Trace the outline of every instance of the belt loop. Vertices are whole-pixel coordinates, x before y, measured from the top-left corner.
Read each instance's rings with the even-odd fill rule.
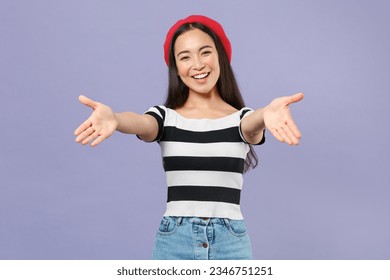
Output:
[[[182,222],[183,218],[184,217],[177,217],[176,223],[178,227],[179,226],[180,226]]]
[[[223,218],[223,220],[226,226],[229,227],[230,226],[230,222],[228,218]]]

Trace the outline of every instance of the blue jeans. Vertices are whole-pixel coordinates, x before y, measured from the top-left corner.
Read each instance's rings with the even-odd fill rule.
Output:
[[[162,260],[225,260],[252,259],[252,251],[250,241],[244,220],[234,220],[223,218],[174,217],[163,217],[158,231],[156,237],[153,253],[153,259]]]

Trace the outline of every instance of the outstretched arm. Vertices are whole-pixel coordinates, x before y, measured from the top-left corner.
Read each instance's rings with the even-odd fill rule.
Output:
[[[92,115],[76,129],[74,133],[77,136],[75,141],[84,145],[91,143],[92,147],[97,145],[112,135],[117,130],[124,133],[133,134],[138,134],[144,141],[152,141],[156,136],[158,132],[158,125],[156,120],[152,116],[146,115],[142,115],[131,112],[119,113],[114,113],[110,107],[98,102],[96,102],[84,96],[80,96],[79,101],[83,104],[93,109]]]
[[[301,137],[301,134],[292,117],[289,106],[293,103],[301,101],[304,97],[303,93],[298,93],[298,94],[274,99],[270,104],[263,108],[257,110],[242,120],[241,128],[245,138],[248,142],[254,144],[259,142],[262,138],[264,128],[267,128],[277,140],[284,142],[290,145],[298,145]]]

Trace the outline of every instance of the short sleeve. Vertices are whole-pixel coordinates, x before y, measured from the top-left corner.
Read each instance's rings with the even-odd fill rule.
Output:
[[[252,145],[262,145],[265,141],[265,129],[263,132],[263,136],[259,143],[255,144],[251,144],[247,142],[242,132],[241,127],[241,121],[246,117],[253,113],[254,111],[253,109],[246,107],[245,107],[240,110],[240,117],[239,132],[242,139],[245,143]]]
[[[143,114],[147,114],[150,115],[155,118],[158,124],[158,133],[155,139],[152,141],[151,142],[159,141],[163,133],[164,128],[164,124],[166,113],[166,108],[163,106],[154,106],[150,108]],[[138,135],[137,136],[138,138],[142,140]]]

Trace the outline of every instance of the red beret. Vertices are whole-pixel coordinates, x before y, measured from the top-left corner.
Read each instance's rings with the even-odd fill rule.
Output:
[[[166,39],[164,45],[164,58],[168,66],[169,64],[169,49],[171,42],[173,36],[178,29],[183,25],[189,23],[200,23],[206,26],[212,30],[219,38],[225,50],[230,62],[231,60],[232,51],[230,42],[226,35],[222,26],[217,22],[205,16],[199,15],[192,15],[184,19],[177,21],[170,29],[167,34]]]

